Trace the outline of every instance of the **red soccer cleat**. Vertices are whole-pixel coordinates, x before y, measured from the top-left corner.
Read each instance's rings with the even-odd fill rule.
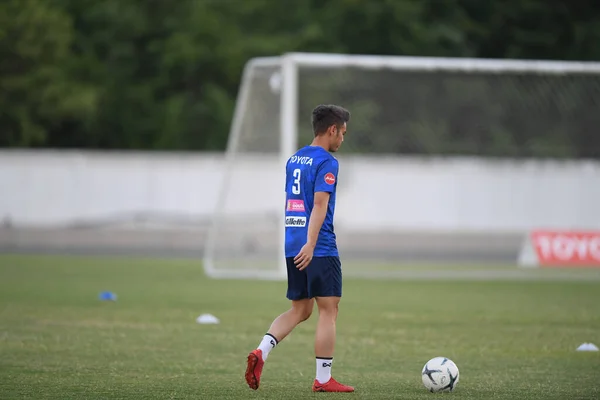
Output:
[[[251,389],[256,390],[258,389],[260,383],[260,379],[264,363],[262,356],[262,350],[256,349],[249,354],[247,360],[247,367],[245,375],[246,382]]]
[[[350,386],[345,385],[338,382],[332,377],[329,381],[323,384],[320,383],[315,379],[313,386],[313,392],[354,392],[354,388]]]

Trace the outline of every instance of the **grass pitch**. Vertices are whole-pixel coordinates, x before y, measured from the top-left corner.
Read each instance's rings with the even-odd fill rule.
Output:
[[[247,353],[256,346],[274,317],[288,308],[283,282],[213,281],[204,278],[200,264],[191,261],[0,255],[0,399],[296,399],[342,397],[361,399],[430,399],[438,396],[461,399],[600,399],[600,352],[582,353],[574,351],[581,343],[592,342],[600,346],[600,281],[472,281],[346,280],[338,325],[338,339],[332,375],[339,380],[357,387],[354,394],[314,394],[310,391],[314,375],[313,339],[316,313],[273,351],[265,367],[261,388],[255,392],[246,387],[243,377]],[[427,359],[441,355],[454,359],[461,371],[460,383],[453,394],[429,394],[422,386],[420,372]],[[221,319],[221,325],[196,325],[195,318],[202,313],[212,313]],[[116,303],[98,301],[98,294],[105,289],[119,295]]]

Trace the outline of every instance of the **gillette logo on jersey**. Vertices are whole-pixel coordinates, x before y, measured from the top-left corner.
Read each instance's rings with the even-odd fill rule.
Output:
[[[306,225],[306,217],[297,217],[287,216],[286,219],[285,226],[288,227],[305,227]]]
[[[339,165],[337,159],[324,148],[317,146],[305,146],[299,150],[288,159],[286,167],[286,175],[285,190],[286,194],[285,213],[285,257],[295,257],[303,246],[307,243],[308,226],[315,204],[316,196],[325,193],[329,194],[326,206],[325,217],[318,236],[313,255],[317,257],[339,256],[337,246],[333,223],[336,201],[336,194]]]

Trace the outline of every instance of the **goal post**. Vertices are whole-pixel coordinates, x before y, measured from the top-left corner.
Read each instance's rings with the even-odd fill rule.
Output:
[[[286,275],[284,255],[284,202],[285,164],[288,157],[311,140],[310,111],[318,104],[340,104],[352,112],[348,139],[338,157],[343,161],[336,214],[336,230],[338,237],[353,254],[371,254],[380,250],[393,252],[398,243],[387,237],[372,239],[380,231],[423,231],[448,229],[433,219],[409,222],[388,220],[391,214],[378,212],[376,203],[356,201],[362,193],[359,187],[371,179],[355,167],[351,179],[344,168],[357,162],[368,166],[384,159],[397,160],[399,155],[437,156],[468,155],[506,157],[547,157],[568,158],[572,149],[562,144],[563,135],[596,127],[600,120],[596,109],[600,100],[600,63],[523,60],[509,60],[299,53],[289,53],[276,57],[266,57],[249,60],[244,69],[225,155],[225,166],[217,193],[217,202],[205,245],[204,267],[207,275],[214,278],[284,279]],[[354,270],[345,263],[345,273],[352,275]]]
[[[275,190],[283,186],[284,172],[279,166],[285,152],[284,143],[278,136],[283,130],[283,120],[279,117],[283,99],[280,95],[281,57],[266,57],[251,59],[244,68],[225,154],[224,166],[211,223],[204,248],[203,266],[207,275],[212,278],[253,279],[282,279],[286,272],[278,253],[283,244],[276,204],[283,204],[283,190]],[[286,144],[289,148],[296,145],[288,140]],[[264,183],[268,178],[267,189]],[[268,177],[263,173],[268,170]]]

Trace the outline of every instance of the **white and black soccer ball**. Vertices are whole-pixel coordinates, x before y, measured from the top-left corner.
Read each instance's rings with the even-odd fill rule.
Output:
[[[450,392],[454,390],[459,381],[459,370],[456,364],[451,360],[445,357],[435,357],[426,363],[422,370],[422,381],[425,387],[431,392]]]

